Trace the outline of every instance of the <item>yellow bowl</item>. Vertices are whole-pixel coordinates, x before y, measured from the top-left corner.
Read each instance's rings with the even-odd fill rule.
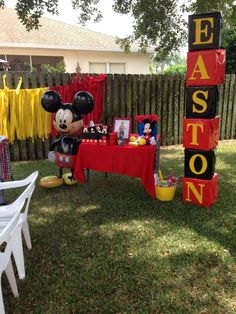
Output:
[[[52,188],[57,187],[63,184],[63,179],[61,178],[56,177],[58,176],[49,176],[41,178],[40,182],[39,180],[39,184],[41,187],[48,188]]]
[[[65,184],[70,185],[75,185],[79,182],[76,180],[72,180],[69,178],[71,175],[71,173],[66,173],[62,176],[62,180],[63,179]]]
[[[155,189],[156,198],[159,200],[164,201],[169,201],[173,200],[175,194],[176,188],[176,186],[168,187],[166,187],[156,186]]]

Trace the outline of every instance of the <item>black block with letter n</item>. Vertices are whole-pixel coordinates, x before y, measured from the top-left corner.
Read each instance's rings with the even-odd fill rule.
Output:
[[[218,87],[216,86],[202,86],[196,87],[198,86],[194,87],[185,87],[186,95],[186,118],[199,118],[208,119],[215,118],[216,114],[216,110],[219,96],[218,95]]]
[[[185,149],[185,160],[184,169],[185,177],[201,179],[211,180],[214,174],[215,170],[215,155],[214,150],[206,151],[189,149]]]

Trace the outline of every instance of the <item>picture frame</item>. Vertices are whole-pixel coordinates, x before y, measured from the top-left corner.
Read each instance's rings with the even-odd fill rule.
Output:
[[[120,137],[123,137],[124,141],[126,141],[127,142],[130,136],[131,130],[131,118],[119,118],[117,117],[113,119],[113,132],[117,132],[117,136],[119,140]]]

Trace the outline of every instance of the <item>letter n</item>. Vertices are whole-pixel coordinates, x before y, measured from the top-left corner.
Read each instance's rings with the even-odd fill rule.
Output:
[[[192,198],[190,196],[190,190],[195,197],[199,203],[199,204],[203,204],[203,193],[205,185],[206,184],[198,184],[198,190],[197,188],[194,184],[193,182],[186,182],[187,187],[187,198],[185,198],[185,201],[190,202],[192,202]]]

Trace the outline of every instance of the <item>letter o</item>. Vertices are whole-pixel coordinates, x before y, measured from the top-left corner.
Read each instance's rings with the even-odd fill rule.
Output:
[[[189,166],[192,172],[197,175],[203,174],[206,171],[207,167],[207,160],[204,155],[198,154],[196,154],[191,157],[189,162]],[[202,163],[202,167],[201,168],[199,171],[196,170],[195,165],[195,161],[197,157],[201,158]]]

